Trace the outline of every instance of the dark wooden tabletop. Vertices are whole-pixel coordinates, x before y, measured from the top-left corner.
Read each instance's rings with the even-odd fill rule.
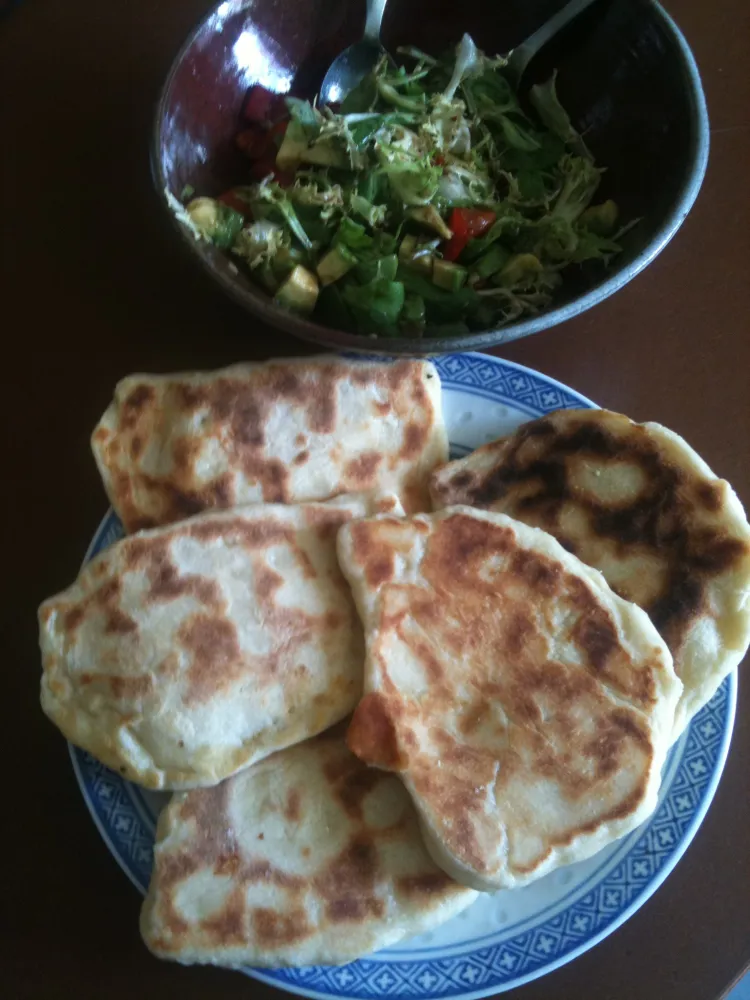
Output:
[[[175,49],[209,0],[132,0],[114,5],[95,0],[27,0],[8,6],[0,24],[0,161],[2,165],[2,307],[4,454],[2,466],[3,584],[2,617],[6,775],[2,810],[0,994],[6,998],[99,1000],[269,996],[274,991],[232,972],[175,967],[152,959],[138,938],[138,895],[110,856],[81,801],[64,742],[38,709],[39,660],[34,610],[42,598],[69,584],[106,505],[87,440],[119,377],[134,370],[168,370],[306,351],[286,336],[261,328],[227,300],[177,249],[152,193],[146,153],[153,102]],[[750,6],[742,0],[671,0],[668,5],[692,44],[704,77],[713,125],[710,167],[699,201],[677,238],[645,273],[607,302],[571,323],[504,348],[503,355],[554,376],[601,403],[639,419],[656,419],[682,434],[750,505],[750,73]],[[687,854],[655,896],[619,931],[565,968],[518,991],[527,1000],[715,1000],[750,961],[750,684],[741,682],[738,718],[727,767],[713,805]]]

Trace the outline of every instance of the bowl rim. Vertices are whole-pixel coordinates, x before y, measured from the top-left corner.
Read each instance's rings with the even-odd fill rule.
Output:
[[[155,106],[150,141],[150,170],[158,199],[191,256],[234,301],[270,326],[278,328],[302,340],[331,348],[356,352],[397,355],[430,355],[484,349],[501,345],[559,325],[587,311],[620,290],[648,266],[676,234],[695,203],[706,173],[709,158],[710,130],[707,103],[697,62],[683,33],[658,0],[645,0],[653,15],[660,21],[679,58],[691,112],[690,122],[689,155],[675,201],[666,219],[640,253],[626,265],[593,289],[537,316],[492,329],[451,337],[419,338],[390,338],[354,334],[327,327],[291,313],[276,305],[258,289],[257,295],[241,287],[200,251],[196,239],[177,218],[166,197],[168,186],[161,162],[161,128],[174,79],[185,56],[205,27],[223,5],[224,0],[218,0],[190,31],[172,61]],[[252,9],[254,0],[237,0],[236,13]]]

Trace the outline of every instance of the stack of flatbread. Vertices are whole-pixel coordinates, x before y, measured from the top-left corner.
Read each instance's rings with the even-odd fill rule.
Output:
[[[213,373],[127,377],[92,435],[92,445],[106,491],[128,535],[85,566],[74,585],[41,605],[42,707],[66,737],[133,782],[174,793],[159,819],[152,879],[140,925],[146,945],[161,958],[230,966],[339,964],[434,927],[471,904],[479,892],[523,886],[559,866],[588,857],[643,822],[656,806],[665,754],[750,644],[750,528],[739,500],[682,439],[656,424],[639,425],[609,411],[559,411],[449,464],[437,369],[427,361],[376,362],[321,357],[237,366]]]

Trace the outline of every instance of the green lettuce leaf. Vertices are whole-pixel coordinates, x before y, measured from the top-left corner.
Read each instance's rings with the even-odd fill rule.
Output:
[[[556,86],[557,70],[545,83],[534,85],[531,89],[529,95],[530,100],[543,124],[566,145],[570,147],[577,155],[593,161],[592,157],[584,141],[578,131],[574,128],[568,115],[557,97]]]

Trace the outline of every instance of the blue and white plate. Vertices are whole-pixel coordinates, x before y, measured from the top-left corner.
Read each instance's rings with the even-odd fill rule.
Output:
[[[653,816],[640,828],[587,861],[564,868],[523,889],[484,895],[468,910],[435,931],[344,967],[265,970],[246,969],[249,975],[280,988],[314,998],[413,998],[419,1000],[454,997],[470,1000],[509,990],[555,969],[590,948],[632,916],[666,878],[695,835],[716,790],[728,750],[735,711],[737,684],[735,673],[728,678],[672,750],[665,766],[659,806]],[[445,355],[436,361],[443,383],[445,413],[453,454],[459,456],[537,416],[561,408],[594,407],[589,400],[549,378],[512,363],[482,354]],[[165,796],[147,792],[127,782],[82,751],[70,747],[73,766],[89,810],[111,852],[138,889],[145,892],[151,870],[155,822]],[[87,554],[87,560],[121,536],[121,524],[111,511],[102,523]]]

